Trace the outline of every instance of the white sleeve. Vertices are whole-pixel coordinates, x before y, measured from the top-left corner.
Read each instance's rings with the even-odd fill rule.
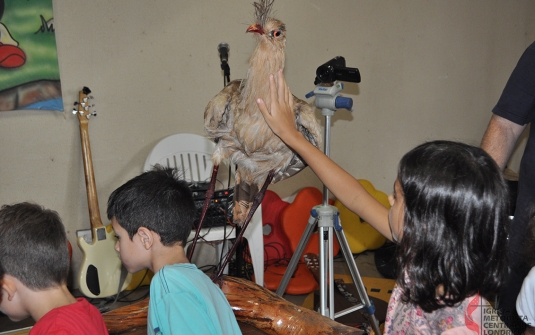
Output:
[[[517,298],[516,305],[517,312],[521,319],[525,323],[531,327],[535,327],[535,266],[530,271],[526,278],[524,279],[522,287],[519,294]]]

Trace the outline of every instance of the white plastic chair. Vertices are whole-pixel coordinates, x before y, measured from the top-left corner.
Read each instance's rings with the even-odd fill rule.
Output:
[[[184,173],[184,179],[189,182],[206,182],[210,181],[213,165],[211,159],[212,154],[215,148],[215,143],[201,135],[185,133],[181,133],[168,136],[157,143],[148,156],[144,165],[143,171],[147,171],[157,164],[167,167],[177,168]],[[258,285],[263,286],[264,268],[264,252],[263,247],[262,214],[260,206],[255,213],[247,229],[244,233],[244,237],[248,240],[255,277],[255,281]],[[204,239],[197,242],[208,241],[214,241],[225,240],[225,227],[215,227],[210,229],[201,229],[200,235]],[[218,172],[218,182],[215,189],[227,188],[228,181],[232,176],[221,166]],[[235,238],[236,234],[234,229],[230,234],[228,226],[226,229],[227,238]],[[218,246],[218,260],[223,250],[223,244]],[[188,238],[189,241],[194,238],[195,232],[193,229]],[[228,267],[224,270],[228,273]]]

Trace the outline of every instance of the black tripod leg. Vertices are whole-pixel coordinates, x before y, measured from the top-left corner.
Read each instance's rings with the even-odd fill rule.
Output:
[[[188,258],[190,262],[192,258],[194,251],[201,229],[208,209],[215,190],[215,186],[219,165],[214,165],[208,190],[206,194],[200,219],[192,244],[190,248]]]

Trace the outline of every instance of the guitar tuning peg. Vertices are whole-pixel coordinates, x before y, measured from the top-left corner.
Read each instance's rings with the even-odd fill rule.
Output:
[[[76,101],[74,102],[74,106],[76,106],[80,103],[77,101]]]
[[[77,110],[75,107],[72,111],[73,114],[77,114]]]
[[[86,117],[88,120],[92,117],[96,117],[97,115],[98,114],[94,111],[86,115]]]

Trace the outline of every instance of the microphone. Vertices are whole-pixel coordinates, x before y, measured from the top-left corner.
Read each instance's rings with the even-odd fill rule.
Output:
[[[218,45],[218,51],[220,54],[220,58],[222,63],[227,63],[228,61],[228,53],[230,49],[229,45],[226,43],[223,42]]]

